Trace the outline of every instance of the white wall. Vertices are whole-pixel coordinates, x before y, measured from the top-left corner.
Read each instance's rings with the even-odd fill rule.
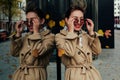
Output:
[[[120,0],[114,0],[114,16],[120,16]]]

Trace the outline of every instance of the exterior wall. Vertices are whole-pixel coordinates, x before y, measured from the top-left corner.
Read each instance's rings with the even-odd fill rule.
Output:
[[[115,29],[120,29],[120,0],[114,0],[114,25]]]
[[[120,0],[114,0],[114,15],[115,17],[120,16]]]

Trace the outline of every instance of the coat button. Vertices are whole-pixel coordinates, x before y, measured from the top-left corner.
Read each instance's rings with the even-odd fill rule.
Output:
[[[92,66],[88,66],[90,67],[91,70],[92,68]]]
[[[79,50],[78,54],[80,55],[81,53]]]
[[[23,52],[21,55],[22,56],[24,56]]]
[[[31,53],[28,54],[31,55]]]
[[[80,68],[83,69],[83,67]]]
[[[87,54],[88,55],[90,55],[89,51]]]
[[[29,70],[29,68],[26,69]]]
[[[21,67],[18,69],[23,69]]]

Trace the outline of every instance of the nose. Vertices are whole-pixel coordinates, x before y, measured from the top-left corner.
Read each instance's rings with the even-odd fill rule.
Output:
[[[29,25],[32,25],[33,23],[31,18],[30,21],[29,19],[27,24]]]
[[[78,21],[79,25],[81,22],[81,20],[79,18]]]

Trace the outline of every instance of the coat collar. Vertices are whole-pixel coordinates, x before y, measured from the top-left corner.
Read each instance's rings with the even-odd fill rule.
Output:
[[[40,34],[44,36],[50,33],[50,30],[47,29],[47,30],[42,31]]]
[[[68,31],[66,30],[61,30],[60,33],[64,35],[67,35]],[[83,30],[81,30],[81,34],[83,34],[83,35],[88,33]]]
[[[66,30],[61,30],[60,33],[64,35],[67,35],[68,31]]]
[[[47,30],[43,31],[37,34],[28,33],[28,39],[33,40],[38,40],[42,39],[42,36],[44,36],[50,33],[50,30]]]

